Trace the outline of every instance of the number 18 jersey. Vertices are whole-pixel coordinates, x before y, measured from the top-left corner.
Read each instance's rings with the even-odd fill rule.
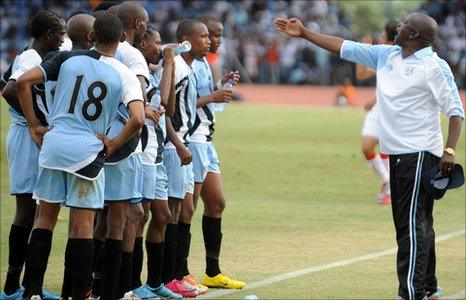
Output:
[[[106,133],[111,123],[115,119],[120,102],[125,105],[134,100],[142,101],[143,97],[138,79],[128,68],[114,58],[103,56],[93,49],[87,51],[65,52],[59,53],[40,65],[42,69],[46,80],[56,81],[54,104],[49,113],[49,119],[52,129],[45,134],[42,147],[39,156],[39,165],[45,168],[62,170],[89,180],[97,178],[101,171],[104,164],[101,152],[104,145],[97,135]]]

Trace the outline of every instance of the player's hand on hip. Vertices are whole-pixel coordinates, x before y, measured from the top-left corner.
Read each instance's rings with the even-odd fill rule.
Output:
[[[116,149],[115,145],[114,144],[110,138],[106,135],[102,134],[103,135],[98,135],[98,137],[104,144],[105,156],[107,157],[114,153]]]
[[[184,145],[182,145],[178,147],[177,146],[176,150],[179,157],[181,161],[181,166],[186,165],[187,165],[192,162],[192,155],[188,148]]]
[[[35,125],[37,126],[33,126],[29,127],[29,131],[32,139],[38,148],[40,148],[42,144],[44,134],[51,129],[48,128],[40,125]]]
[[[279,18],[275,18],[274,23],[276,27],[277,30],[286,34],[290,36],[296,37],[300,37],[301,36],[303,32],[304,26],[301,21],[296,18],[286,19]]]
[[[452,155],[445,152],[444,152],[440,162],[440,168],[442,175],[447,175],[451,173],[453,169],[455,161],[455,157]]]
[[[150,104],[146,103],[145,106],[145,115],[146,119],[152,120],[154,123],[158,123],[159,120],[161,116],[165,112],[160,110],[155,110]]]
[[[212,93],[212,102],[217,103],[229,103],[232,99],[233,95],[233,91],[230,89],[221,89]]]

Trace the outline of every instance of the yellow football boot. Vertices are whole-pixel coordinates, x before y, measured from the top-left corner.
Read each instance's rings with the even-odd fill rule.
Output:
[[[224,274],[221,273],[213,277],[210,277],[206,275],[205,274],[202,280],[202,285],[206,286],[210,288],[234,289],[241,289],[245,287],[246,286],[245,282],[234,280],[230,278]]]

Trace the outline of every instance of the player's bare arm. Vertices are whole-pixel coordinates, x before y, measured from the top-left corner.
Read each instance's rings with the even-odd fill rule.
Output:
[[[128,109],[130,114],[130,118],[126,123],[122,130],[114,139],[110,139],[106,136],[101,136],[101,140],[102,139],[107,149],[106,154],[108,156],[110,155],[117,149],[126,142],[137,133],[144,124],[145,117],[144,110],[144,105],[143,101],[139,101],[142,99],[136,99],[128,103]]]
[[[174,115],[175,108],[176,104],[176,99],[175,80],[175,65],[173,65],[173,70],[171,76],[171,80],[172,84],[170,85],[170,89],[167,106],[166,107],[166,111],[165,115],[167,116],[167,121],[168,123],[168,119],[173,117]],[[171,123],[171,118],[170,121]]]
[[[277,18],[274,21],[277,30],[286,34],[292,37],[300,37],[307,40],[312,43],[333,53],[338,54],[340,53],[340,50],[344,40],[341,38],[318,33],[312,30],[305,28],[301,21],[296,18],[287,19]]]
[[[460,135],[463,119],[458,116],[452,116],[449,120],[449,127],[447,140],[445,148],[456,149],[457,142]],[[450,153],[444,152],[440,163],[440,167],[443,174],[449,174],[453,167],[455,162],[455,155]]]
[[[210,103],[228,103],[232,100],[233,94],[233,92],[229,89],[219,89],[221,90],[217,90],[210,94],[206,96],[202,97],[198,100],[196,105],[197,107],[198,108]]]
[[[163,68],[162,75],[160,83],[160,89],[161,105],[167,108],[172,88],[171,88],[174,83],[173,79],[174,69],[175,71],[174,55],[173,51],[174,47],[178,46],[178,44],[174,44],[172,45],[168,45],[164,48],[163,53],[164,60],[163,61]]]
[[[19,102],[17,90],[15,83],[15,80],[9,80],[6,84],[2,92],[2,96],[13,109],[22,115],[24,115],[23,114],[20,103]]]
[[[44,77],[41,68],[35,67],[24,74],[16,80],[16,85],[18,93],[18,97],[21,108],[28,123],[29,131],[34,142],[39,148],[42,143],[43,136],[49,129],[41,125],[37,119],[33,106],[33,101],[32,88],[34,84],[44,83]]]
[[[170,117],[167,116],[166,118],[167,136],[169,140],[175,147],[178,155],[181,161],[181,165],[187,165],[192,162],[192,155],[188,148],[181,142],[173,127],[172,121]]]

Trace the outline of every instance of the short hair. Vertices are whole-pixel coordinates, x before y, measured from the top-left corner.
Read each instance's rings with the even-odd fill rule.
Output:
[[[210,15],[203,15],[199,17],[198,16],[197,20],[203,23],[208,27],[214,24],[220,24],[221,26],[221,22],[216,18]]]
[[[145,12],[145,10],[143,6],[136,2],[128,1],[126,1],[119,5],[119,6],[118,10],[116,14],[120,19],[123,25],[123,28],[127,29],[128,28],[132,26],[134,19]]]
[[[149,24],[148,23],[147,28],[141,40],[141,41],[137,42],[134,43],[134,46],[137,47],[139,46],[142,41],[143,40],[145,40],[149,38],[149,37],[153,37],[157,31],[155,27],[153,25]]]
[[[395,20],[391,20],[386,24],[385,29],[387,40],[393,42],[395,37],[397,34],[397,29],[399,22]]]
[[[36,39],[40,38],[50,30],[56,30],[60,28],[65,21],[62,16],[55,12],[50,10],[41,10],[31,19],[30,24],[30,36]]]
[[[94,34],[97,42],[105,44],[111,44],[119,41],[121,36],[122,30],[122,26],[121,22],[118,17],[108,12],[106,12],[96,18],[93,27]]]
[[[118,3],[114,1],[104,1],[100,3],[94,8],[93,13],[94,13],[98,11],[105,11],[109,9],[109,8],[113,6],[118,5]]]
[[[191,35],[193,32],[195,27],[199,24],[203,24],[201,21],[193,19],[184,19],[179,22],[176,33],[176,37],[178,42],[181,42],[184,35]]]

